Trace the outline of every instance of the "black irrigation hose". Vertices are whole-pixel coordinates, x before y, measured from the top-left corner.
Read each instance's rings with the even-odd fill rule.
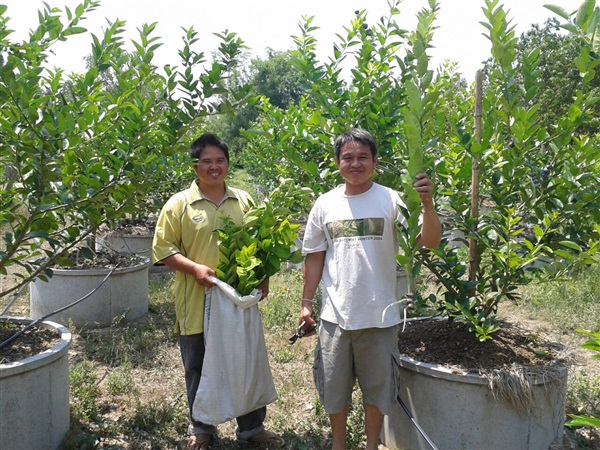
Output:
[[[419,432],[428,443],[432,450],[438,450],[438,449],[427,434],[425,432],[416,421],[408,408],[402,400],[399,394],[395,397],[413,424]]]
[[[81,302],[90,296],[98,290],[112,274],[118,267],[120,265],[116,264],[109,272],[99,285],[97,286],[91,291],[82,297],[77,300],[50,313],[44,316],[33,321],[9,338],[0,344],[0,350],[15,340],[22,335],[27,331],[35,326],[39,323],[54,315],[59,313]]]
[[[397,392],[396,399],[412,423],[418,431],[427,442],[432,450],[438,450],[438,449],[431,439],[421,427],[417,422],[412,414],[406,405],[403,401]],[[399,362],[394,358],[392,358],[394,365],[399,368]],[[406,316],[405,316],[404,320],[404,324],[406,324]],[[406,309],[404,314],[406,315]]]

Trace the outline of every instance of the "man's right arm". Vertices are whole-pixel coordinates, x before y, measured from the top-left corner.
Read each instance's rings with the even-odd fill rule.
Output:
[[[209,277],[216,277],[214,270],[207,266],[193,261],[179,253],[176,253],[162,260],[164,264],[173,270],[185,273],[193,276],[197,283],[206,287],[212,287],[215,283]]]
[[[313,305],[312,301],[315,298],[319,283],[321,279],[325,260],[325,251],[320,251],[322,252],[310,253],[305,258],[303,274],[304,276],[304,285],[302,299],[302,303],[300,319],[300,323],[305,322],[305,327],[306,329],[315,324],[313,317],[312,319],[313,309]]]

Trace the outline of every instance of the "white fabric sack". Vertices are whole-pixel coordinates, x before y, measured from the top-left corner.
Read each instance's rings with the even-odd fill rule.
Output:
[[[261,297],[261,291],[255,290],[249,295],[243,297],[231,286],[213,277],[216,286],[207,289],[205,312],[205,354],[201,378],[192,409],[193,419],[212,425],[220,424],[253,411],[278,399],[270,369],[258,303]]]

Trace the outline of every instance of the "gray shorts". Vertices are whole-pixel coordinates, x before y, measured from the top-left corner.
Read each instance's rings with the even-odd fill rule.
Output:
[[[315,354],[313,372],[316,388],[325,411],[329,414],[339,413],[346,406],[351,404],[354,385],[357,379],[362,392],[363,403],[376,406],[383,414],[390,414],[394,403],[397,389],[393,373],[393,357],[400,357],[397,342],[397,326],[385,328],[373,328],[349,331],[341,329],[338,325],[321,320],[319,328],[319,336]]]

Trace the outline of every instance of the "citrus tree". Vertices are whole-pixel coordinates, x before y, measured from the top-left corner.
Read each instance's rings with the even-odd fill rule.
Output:
[[[298,185],[311,186],[318,194],[341,182],[332,159],[333,139],[349,127],[361,127],[371,131],[380,148],[377,182],[401,191],[410,219],[408,230],[400,229],[401,254],[397,260],[415,277],[423,263],[428,266],[439,289],[428,298],[443,314],[467,318],[480,339],[487,339],[497,328],[494,318],[501,299],[518,299],[518,285],[538,280],[550,280],[565,275],[573,264],[588,263],[598,249],[598,208],[597,197],[599,149],[596,137],[585,135],[585,124],[592,118],[595,97],[577,94],[565,115],[551,126],[541,126],[539,106],[533,102],[540,88],[537,78],[539,52],[523,53],[523,60],[516,62],[516,37],[507,14],[497,0],[485,0],[483,9],[487,20],[483,23],[492,44],[492,64],[483,78],[480,117],[474,118],[475,90],[458,77],[450,63],[436,73],[429,69],[428,49],[435,26],[437,3],[432,0],[419,14],[415,31],[401,30],[394,21],[401,4],[392,2],[389,15],[370,25],[365,12],[360,10],[338,41],[327,64],[316,59],[313,18],[304,18],[293,55],[311,88],[298,104],[282,110],[265,101],[256,127],[247,133],[254,158],[274,175],[295,179]],[[411,192],[411,180],[418,171],[429,171],[437,187],[436,200],[448,231],[461,231],[473,250],[468,256],[447,243],[433,252],[416,250],[414,243],[418,228],[419,203]],[[582,45],[582,58],[593,54]],[[587,59],[586,64],[594,69],[597,62]]]
[[[565,275],[572,265],[589,262],[597,249],[599,211],[594,192],[599,182],[597,167],[600,158],[595,137],[583,134],[582,130],[592,116],[593,99],[579,94],[568,108],[568,113],[550,127],[542,127],[542,111],[534,101],[540,89],[537,77],[540,52],[522,54],[523,60],[516,61],[516,37],[506,13],[497,1],[487,1],[483,9],[488,21],[485,25],[492,45],[492,63],[485,74],[482,98],[481,129],[478,137],[462,129],[447,141],[453,153],[461,154],[470,172],[476,163],[480,172],[479,195],[477,199],[478,215],[473,215],[464,195],[456,190],[465,183],[456,183],[452,171],[444,173],[440,200],[448,207],[452,226],[463,232],[474,250],[467,261],[461,259],[457,250],[449,246],[434,251],[431,259],[426,255],[426,263],[435,275],[442,288],[437,304],[440,310],[451,315],[463,316],[470,320],[480,339],[488,339],[497,326],[494,319],[500,301],[505,298],[518,300],[518,286],[536,280],[549,280]]]
[[[234,103],[243,100],[245,92],[225,96],[224,82],[244,43],[233,33],[225,32],[219,35],[221,42],[211,63],[207,63],[204,53],[194,50],[199,38],[193,29],[185,30],[179,64],[166,66],[160,70],[153,64],[154,52],[161,45],[159,37],[154,35],[155,23],[139,28],[139,37],[132,41],[134,51],[126,51],[123,37],[125,22],[108,22],[102,36],[92,36],[91,56],[86,73],[70,74],[48,66],[48,55],[54,44],[86,32],[82,22],[98,5],[97,1],[85,0],[73,10],[66,8],[62,11],[46,4],[39,14],[39,24],[23,42],[12,42],[7,6],[0,5],[0,226],[2,233],[0,248],[0,275],[5,275],[11,266],[18,266],[21,282],[11,286],[2,286],[0,297],[16,291],[34,278],[50,276],[50,266],[72,248],[82,246],[101,224],[118,220],[126,215],[148,207],[147,199],[165,188],[164,177],[179,171],[172,155],[178,155],[187,130],[207,115],[232,109]]]

